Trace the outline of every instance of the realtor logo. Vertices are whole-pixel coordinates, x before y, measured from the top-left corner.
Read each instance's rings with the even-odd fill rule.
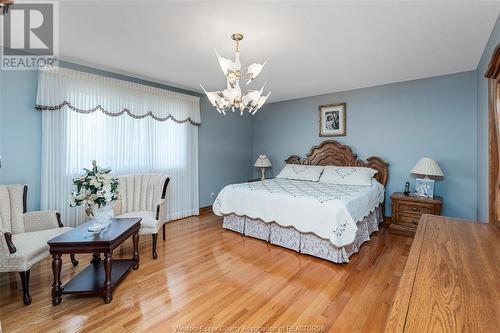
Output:
[[[16,2],[3,17],[1,67],[2,70],[36,70],[40,67],[44,67],[49,68],[57,66],[58,44],[58,20],[57,3],[53,2],[26,2],[18,3]]]

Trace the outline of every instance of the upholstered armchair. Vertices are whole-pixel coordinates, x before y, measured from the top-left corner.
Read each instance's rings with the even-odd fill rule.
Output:
[[[55,211],[45,211],[27,212],[27,193],[28,187],[25,185],[0,185],[0,272],[19,272],[23,291],[23,300],[26,305],[31,304],[31,297],[29,291],[29,284],[30,270],[33,265],[45,258],[49,256],[49,247],[47,243],[49,240],[71,229],[62,225],[59,214]],[[73,255],[71,259],[74,266],[78,264]]]
[[[170,179],[167,175],[155,174],[136,174],[118,177],[119,181],[119,185],[118,190],[122,198],[115,202],[114,209],[115,218],[124,218],[135,217],[142,218],[139,235],[152,234],[152,253],[153,259],[157,259],[158,255],[156,250],[157,244],[157,238],[160,228],[163,228],[163,240],[165,240],[166,204],[165,200],[167,187],[169,183]]]

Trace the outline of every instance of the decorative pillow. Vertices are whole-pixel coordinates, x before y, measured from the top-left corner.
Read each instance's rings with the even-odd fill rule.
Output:
[[[295,164],[286,164],[284,168],[281,171],[275,178],[283,178],[300,180],[315,181],[319,181],[322,171],[323,173],[324,167],[322,166],[314,166]]]
[[[372,179],[377,172],[376,170],[370,168],[362,167],[352,167],[330,166],[325,166],[323,174],[321,175],[320,182],[340,184],[355,185],[372,185]]]

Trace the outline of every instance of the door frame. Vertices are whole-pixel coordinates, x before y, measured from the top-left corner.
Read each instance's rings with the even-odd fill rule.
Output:
[[[485,75],[488,80],[488,116],[489,124],[488,128],[489,134],[489,186],[488,193],[489,223],[493,223],[500,228],[500,160],[499,162],[500,123],[500,44],[498,44],[493,53]]]

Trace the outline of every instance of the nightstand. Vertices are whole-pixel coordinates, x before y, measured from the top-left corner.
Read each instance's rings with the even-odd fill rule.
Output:
[[[442,198],[438,196],[434,196],[434,198],[425,198],[414,195],[415,194],[405,195],[404,193],[396,192],[391,195],[392,213],[392,220],[389,228],[391,232],[407,236],[414,236],[416,230],[418,226],[419,221],[422,214],[440,215],[442,204]]]

